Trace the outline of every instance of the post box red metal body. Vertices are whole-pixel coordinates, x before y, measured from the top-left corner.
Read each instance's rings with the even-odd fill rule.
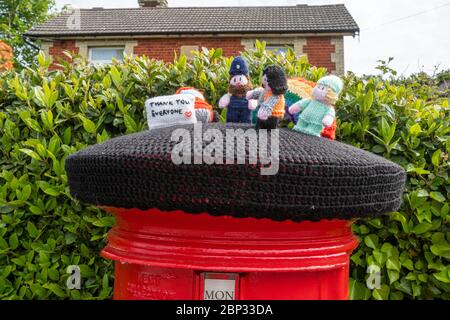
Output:
[[[143,211],[136,209],[122,209],[109,207],[104,208],[116,216],[116,226],[109,232],[108,243],[102,254],[105,258],[116,260],[114,299],[184,299],[193,300],[229,298],[240,300],[274,300],[285,299],[292,300],[307,299],[342,300],[349,298],[349,264],[351,251],[357,246],[357,241],[351,231],[351,221],[337,220],[306,221],[297,223],[292,221],[278,222],[266,219],[244,218],[237,218],[226,216],[213,216],[206,214],[190,214],[180,211],[164,212],[154,209]],[[207,282],[212,283],[209,278],[230,281],[234,289],[227,292],[220,292],[220,286],[205,290]]]

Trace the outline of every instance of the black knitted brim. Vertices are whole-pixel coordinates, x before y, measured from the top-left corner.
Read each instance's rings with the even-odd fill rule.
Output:
[[[181,210],[190,213],[208,213],[212,215],[228,215],[236,217],[268,218],[276,221],[291,220],[349,219],[380,214],[396,210],[400,207],[406,174],[400,166],[373,154],[336,141],[307,135],[288,129],[279,129],[279,172],[275,175],[262,177],[260,161],[257,165],[246,164],[187,164],[175,165],[171,159],[171,151],[178,141],[171,141],[172,131],[178,128],[188,129],[193,141],[193,125],[188,125],[141,132],[116,138],[80,151],[68,157],[66,161],[66,168],[72,195],[79,200],[96,205],[144,209],[157,208],[164,211]],[[211,128],[218,129],[226,136],[226,129],[248,129],[253,127],[243,124],[213,124],[203,124],[203,131]],[[259,146],[246,143],[246,151]],[[203,147],[211,143],[204,142]],[[223,157],[225,163],[226,152]]]

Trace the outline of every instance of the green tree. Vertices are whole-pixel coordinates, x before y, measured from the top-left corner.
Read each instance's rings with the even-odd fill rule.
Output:
[[[54,0],[0,0],[0,39],[4,41],[13,47],[16,67],[28,65],[34,61],[38,51],[38,47],[29,40],[22,36],[35,25],[44,22],[50,15],[50,11],[54,6]]]

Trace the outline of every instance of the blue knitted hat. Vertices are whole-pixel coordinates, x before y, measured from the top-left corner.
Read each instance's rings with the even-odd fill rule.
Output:
[[[331,89],[334,93],[338,94],[342,91],[344,84],[343,86],[343,81],[338,77],[333,75],[329,75],[329,76],[322,77],[322,78],[318,80],[317,84],[326,86],[327,87]]]
[[[242,57],[238,56],[239,57],[235,57],[232,63],[230,68],[229,73],[231,77],[238,75],[248,75],[249,73],[249,71],[246,63]]]

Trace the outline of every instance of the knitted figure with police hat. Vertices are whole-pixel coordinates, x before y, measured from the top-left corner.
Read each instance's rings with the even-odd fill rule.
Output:
[[[278,125],[279,121],[285,116],[285,100],[284,95],[288,89],[286,75],[280,66],[272,65],[264,69],[263,72],[262,83],[263,87],[251,91],[247,93],[247,99],[258,99],[258,103],[255,109],[256,117],[256,129],[275,129]]]
[[[243,123],[251,123],[251,111],[256,103],[256,101],[247,99],[246,96],[247,92],[252,89],[251,81],[249,75],[249,71],[246,62],[239,56],[234,58],[229,71],[230,78],[229,83],[228,93],[223,96],[219,101],[219,108],[228,108],[226,120],[228,122]]]
[[[302,100],[292,105],[289,109],[289,114],[294,114],[299,113],[298,121],[293,129],[303,133],[320,137],[323,130],[332,126],[335,119],[335,110],[334,106],[343,88],[343,82],[339,77],[332,75],[331,75],[320,78],[312,92],[312,99],[308,99]]]

